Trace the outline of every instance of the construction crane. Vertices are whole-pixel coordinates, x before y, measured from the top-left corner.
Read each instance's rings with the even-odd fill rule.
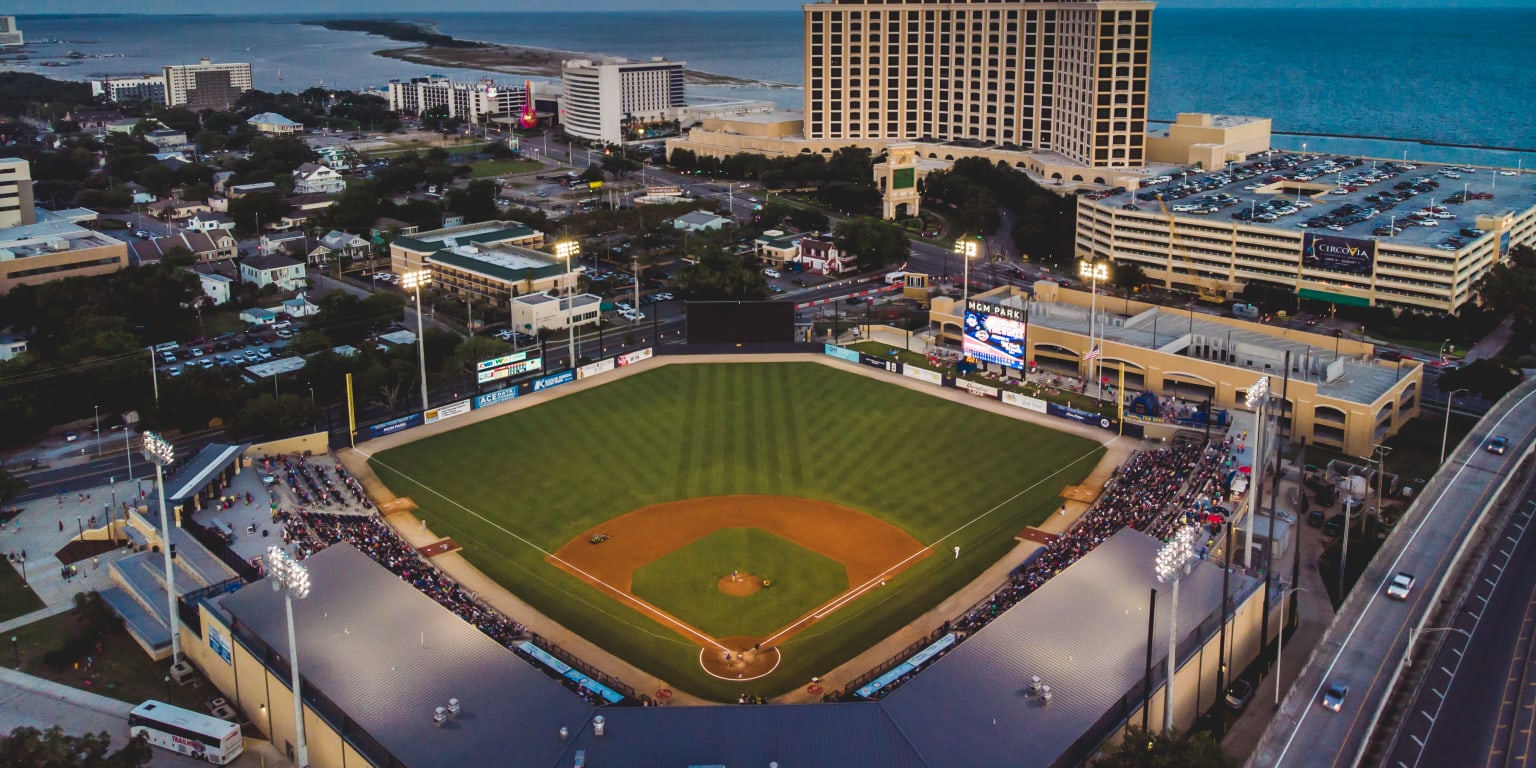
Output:
[[[1226,297],[1217,282],[1199,272],[1186,244],[1178,233],[1176,220],[1160,193],[1156,199],[1163,215],[1168,222],[1169,242],[1169,263],[1167,268],[1169,288],[1173,280],[1173,256],[1177,244],[1179,254],[1183,259],[1187,267],[1189,275],[1200,301],[1217,304],[1223,304]]]

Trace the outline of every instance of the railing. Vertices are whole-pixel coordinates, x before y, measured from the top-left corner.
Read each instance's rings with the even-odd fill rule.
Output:
[[[540,648],[596,681],[614,690],[631,700],[639,700],[633,687],[601,671],[549,640],[529,630],[526,638]]]
[[[183,527],[195,541],[201,544],[211,553],[232,569],[245,582],[256,581],[262,577],[257,568],[233,551],[220,535],[213,529],[192,521]]]

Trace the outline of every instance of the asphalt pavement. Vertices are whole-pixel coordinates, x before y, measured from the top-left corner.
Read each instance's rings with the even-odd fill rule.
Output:
[[[1398,525],[1350,595],[1247,764],[1251,766],[1351,766],[1363,750],[1410,643],[1410,630],[1424,620],[1459,551],[1479,521],[1481,511],[1495,500],[1536,437],[1536,381],[1522,385],[1499,403],[1435,476]],[[1394,573],[1411,570],[1421,586],[1402,601],[1385,598],[1384,588]],[[1339,712],[1328,711],[1318,704],[1324,690],[1336,682],[1350,687]],[[1493,433],[1509,436],[1513,449],[1501,456],[1482,450],[1482,439]]]

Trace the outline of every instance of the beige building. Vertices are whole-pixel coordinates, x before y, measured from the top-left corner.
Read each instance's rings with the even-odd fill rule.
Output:
[[[964,139],[1052,152],[1089,167],[1139,166],[1144,163],[1146,100],[1150,58],[1152,3],[1130,0],[1040,2],[964,0],[935,3],[918,0],[836,0],[804,6],[806,138],[813,139]]]
[[[573,296],[561,296],[544,293],[529,293],[511,299],[511,327],[518,331],[532,334],[542,329],[562,330],[575,326],[598,324],[601,317],[601,297],[584,293]]]
[[[251,64],[247,63],[214,63],[205,56],[196,65],[173,65],[162,68],[165,84],[165,102],[167,106],[185,105],[191,110],[203,109],[228,110],[242,94],[253,89]]]
[[[1084,359],[1090,351],[1090,328],[1101,351],[1096,372],[1117,387],[1122,378],[1127,392],[1147,391],[1197,404],[1210,400],[1216,409],[1246,410],[1246,391],[1262,376],[1268,376],[1272,394],[1278,398],[1285,386],[1288,405],[1281,425],[1289,436],[1356,456],[1368,456],[1373,448],[1419,414],[1423,364],[1414,361],[1378,361],[1372,344],[1175,309],[1127,299],[1100,297],[1095,307],[1090,294],[1043,281],[1035,283],[1035,298],[1009,285],[970,297],[971,301],[1023,310],[1028,328],[1023,358],[1037,363],[1036,371],[1090,381],[1094,373],[1093,362]],[[959,347],[961,320],[957,299],[934,298],[929,319],[943,339]],[[1286,352],[1290,352],[1289,384],[1284,384]]]
[[[490,115],[515,115],[522,110],[530,96],[523,85],[500,84],[486,78],[473,83],[454,81],[442,75],[428,75],[403,81],[393,80],[388,85],[386,94],[392,111],[419,115],[426,111],[440,107],[445,109],[448,117],[456,117],[473,122]]]
[[[63,220],[51,219],[37,223],[0,230],[0,295],[19,285],[37,285],[69,277],[109,274],[129,265],[128,248],[126,243]]]
[[[569,134],[589,140],[605,143],[618,143],[624,141],[624,124],[627,119],[646,120],[662,116],[685,104],[684,64],[657,57],[647,61],[613,59],[597,61],[582,59],[564,61],[562,65],[562,95],[560,101],[560,122]]]
[[[574,289],[581,267],[574,263],[570,265],[548,253],[533,249],[544,244],[545,234],[516,222],[498,221],[464,225],[395,238],[390,244],[391,268],[396,274],[425,269],[431,271],[433,288],[490,301],[549,291],[559,293]]]
[[[1196,113],[1179,113],[1175,122],[1162,129],[1149,130],[1146,143],[1147,158],[1150,163],[1188,167],[1219,168],[1229,161],[1238,161],[1271,149],[1271,120],[1267,118],[1245,117]]]
[[[36,218],[29,162],[19,159],[0,159],[0,229],[36,223]]]

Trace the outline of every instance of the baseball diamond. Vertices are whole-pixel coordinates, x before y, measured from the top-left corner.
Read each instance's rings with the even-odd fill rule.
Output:
[[[541,402],[521,403],[511,412],[397,445],[370,457],[370,465],[391,494],[411,499],[436,533],[460,544],[464,559],[554,621],[682,691],[721,701],[736,700],[750,679],[749,692],[774,697],[840,664],[904,626],[974,579],[1013,548],[1015,533],[1054,514],[1061,490],[1086,478],[1105,449],[1090,440],[858,375],[820,362],[669,363]]]

